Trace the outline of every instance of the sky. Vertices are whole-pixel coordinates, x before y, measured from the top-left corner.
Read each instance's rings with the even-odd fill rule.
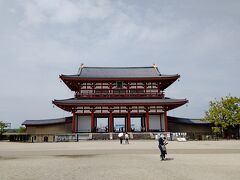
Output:
[[[202,118],[209,105],[209,101],[228,95],[240,96],[240,84],[239,80],[240,74],[240,0],[152,0],[121,0],[117,1],[101,0],[13,0],[0,0],[0,120],[11,123],[13,128],[19,127],[24,120],[56,118],[71,115],[52,105],[52,99],[64,99],[73,97],[74,95],[59,78],[59,74],[76,74],[81,63],[87,66],[152,66],[155,62],[162,74],[180,74],[181,78],[168,88],[165,93],[167,97],[176,98],[188,98],[188,104],[168,112],[168,115],[192,118]]]

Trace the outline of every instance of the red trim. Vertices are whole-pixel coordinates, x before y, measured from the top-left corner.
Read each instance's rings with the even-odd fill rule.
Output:
[[[95,98],[98,99],[107,98],[105,99],[112,98],[128,98],[126,99],[138,98],[142,99],[147,98],[151,98],[149,99],[156,98],[164,98],[165,96],[164,92],[154,93],[133,93],[101,93],[82,93],[76,92],[75,95],[76,98],[89,99]]]
[[[131,132],[131,113],[132,112],[128,111],[127,116],[127,132]]]
[[[95,126],[94,113],[92,110],[91,115],[91,131],[93,132]]]
[[[71,112],[73,108],[81,107],[94,106],[108,107],[109,106],[141,106],[163,106],[166,111],[176,108],[183,105],[188,102],[188,100],[184,100],[180,102],[165,103],[167,102],[159,103],[137,103],[119,104],[87,104],[76,104],[62,103],[54,102],[53,100],[53,104],[54,104],[60,108],[66,111],[67,111]]]
[[[149,129],[149,112],[147,110],[145,114],[146,120],[146,130],[148,133]]]
[[[113,117],[119,117],[117,116],[127,117],[127,113],[128,115],[127,111],[126,113],[114,113],[113,111],[112,115],[113,113]],[[135,117],[136,115],[136,117],[140,116],[144,117],[145,115],[145,113],[143,112],[139,113],[135,112],[131,112],[130,114]],[[99,117],[97,116],[103,117],[101,116],[108,117],[109,115],[109,113],[94,113],[94,117]],[[150,113],[149,111],[149,115],[158,115],[162,114],[162,112],[156,113],[157,112]],[[76,115],[91,115],[91,113],[76,113]]]
[[[94,81],[98,82],[98,81],[102,82],[115,81],[147,81],[164,80],[176,80],[181,76],[179,75],[170,75],[166,77],[167,76],[151,77],[147,77],[131,78],[106,78],[108,77],[104,78],[97,78],[99,77],[90,78],[74,77],[65,77],[67,76],[63,77],[65,76],[63,75],[58,76],[65,82],[64,80],[71,80],[80,81],[78,82],[82,81],[86,82],[87,81],[92,81],[90,82]]]
[[[165,128],[165,132],[168,132],[168,125],[167,116],[167,112],[165,112],[164,115]]]
[[[76,127],[75,122],[76,124],[75,119],[75,112],[73,112],[72,123],[72,132],[75,133],[76,132],[76,128],[75,125]]]
[[[81,107],[86,106],[84,107],[89,106],[130,106],[128,105],[135,106],[152,106],[156,105],[157,107],[157,105],[161,106],[178,105],[183,105],[189,101],[187,100],[182,100],[184,101],[176,102],[170,102],[154,103],[124,103],[126,104],[122,103],[122,104],[117,103],[113,104],[114,103],[98,104],[77,104],[63,103],[53,102],[53,105],[54,103],[57,107],[59,104],[59,106],[63,105],[61,106],[69,106],[74,107],[74,106],[78,107],[83,106]],[[144,99],[143,100],[144,102]]]
[[[148,77],[130,78],[97,78],[99,77],[91,78],[73,77],[67,77],[63,75],[59,75],[60,79],[72,90],[74,91],[78,91],[79,89],[79,85],[76,83],[81,82],[109,82],[109,83],[117,81],[134,82],[141,82],[145,81],[150,82],[155,82],[153,81],[161,82],[161,87],[159,88],[163,90],[165,89],[177,80],[180,76],[181,75],[173,75],[162,77],[164,76],[154,77]]]
[[[109,128],[108,132],[113,132],[113,116],[112,111],[110,111],[109,116]]]
[[[160,131],[162,131],[162,119],[161,115],[162,117],[161,113],[159,117],[160,117]]]

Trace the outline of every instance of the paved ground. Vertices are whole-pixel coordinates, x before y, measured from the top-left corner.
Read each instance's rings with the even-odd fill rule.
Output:
[[[129,145],[120,145],[118,141],[82,141],[73,143],[20,143],[0,142],[0,180],[42,180],[51,179],[55,180],[70,179],[92,180],[125,179],[151,180],[176,179],[185,180],[196,179],[213,180],[217,179],[240,180],[240,141],[203,141],[181,142],[169,142],[167,161],[160,161],[159,154],[156,141],[130,141]]]

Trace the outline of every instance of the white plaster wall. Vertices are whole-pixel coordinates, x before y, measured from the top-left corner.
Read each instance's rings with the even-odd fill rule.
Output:
[[[155,129],[161,130],[160,127],[160,115],[150,115],[149,118],[149,129],[154,129],[157,130]]]
[[[90,132],[91,130],[91,116],[78,116],[77,123],[77,129],[78,127],[77,131],[80,132]]]
[[[161,114],[161,127],[164,132],[165,130],[165,118],[164,114],[165,113]]]

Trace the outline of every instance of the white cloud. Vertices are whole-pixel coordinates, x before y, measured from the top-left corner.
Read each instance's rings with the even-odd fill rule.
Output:
[[[179,73],[182,77],[180,82],[172,85],[166,92],[167,96],[174,98],[186,98],[190,100],[188,107],[184,107],[174,110],[176,116],[195,117],[200,117],[208,105],[208,101],[212,98],[223,96],[229,94],[239,96],[239,86],[238,82],[240,61],[239,44],[240,40],[239,3],[223,1],[216,6],[216,2],[203,1],[199,2],[185,1],[181,2],[177,1],[170,2],[154,0],[150,2],[144,1],[123,1],[55,0],[33,0],[31,1],[1,1],[0,19],[0,60],[1,64],[0,69],[1,92],[0,97],[0,119],[13,121],[17,126],[25,119],[44,118],[62,115],[63,111],[51,108],[51,100],[55,98],[68,98],[73,95],[66,86],[58,81],[58,75],[62,73],[67,74],[72,74],[76,73],[80,63],[84,63],[88,66],[145,66],[154,63],[158,64],[161,72],[167,74]],[[15,108],[14,113],[8,111]]]
[[[98,19],[103,19],[108,17],[112,13],[112,9],[109,1],[106,0],[102,1],[91,1],[85,0],[77,1],[55,0],[35,0],[31,1],[27,1],[23,4],[25,11],[24,16],[25,14],[25,18],[22,23],[38,24],[45,23],[57,23],[68,24],[75,23],[83,19],[93,20]]]

